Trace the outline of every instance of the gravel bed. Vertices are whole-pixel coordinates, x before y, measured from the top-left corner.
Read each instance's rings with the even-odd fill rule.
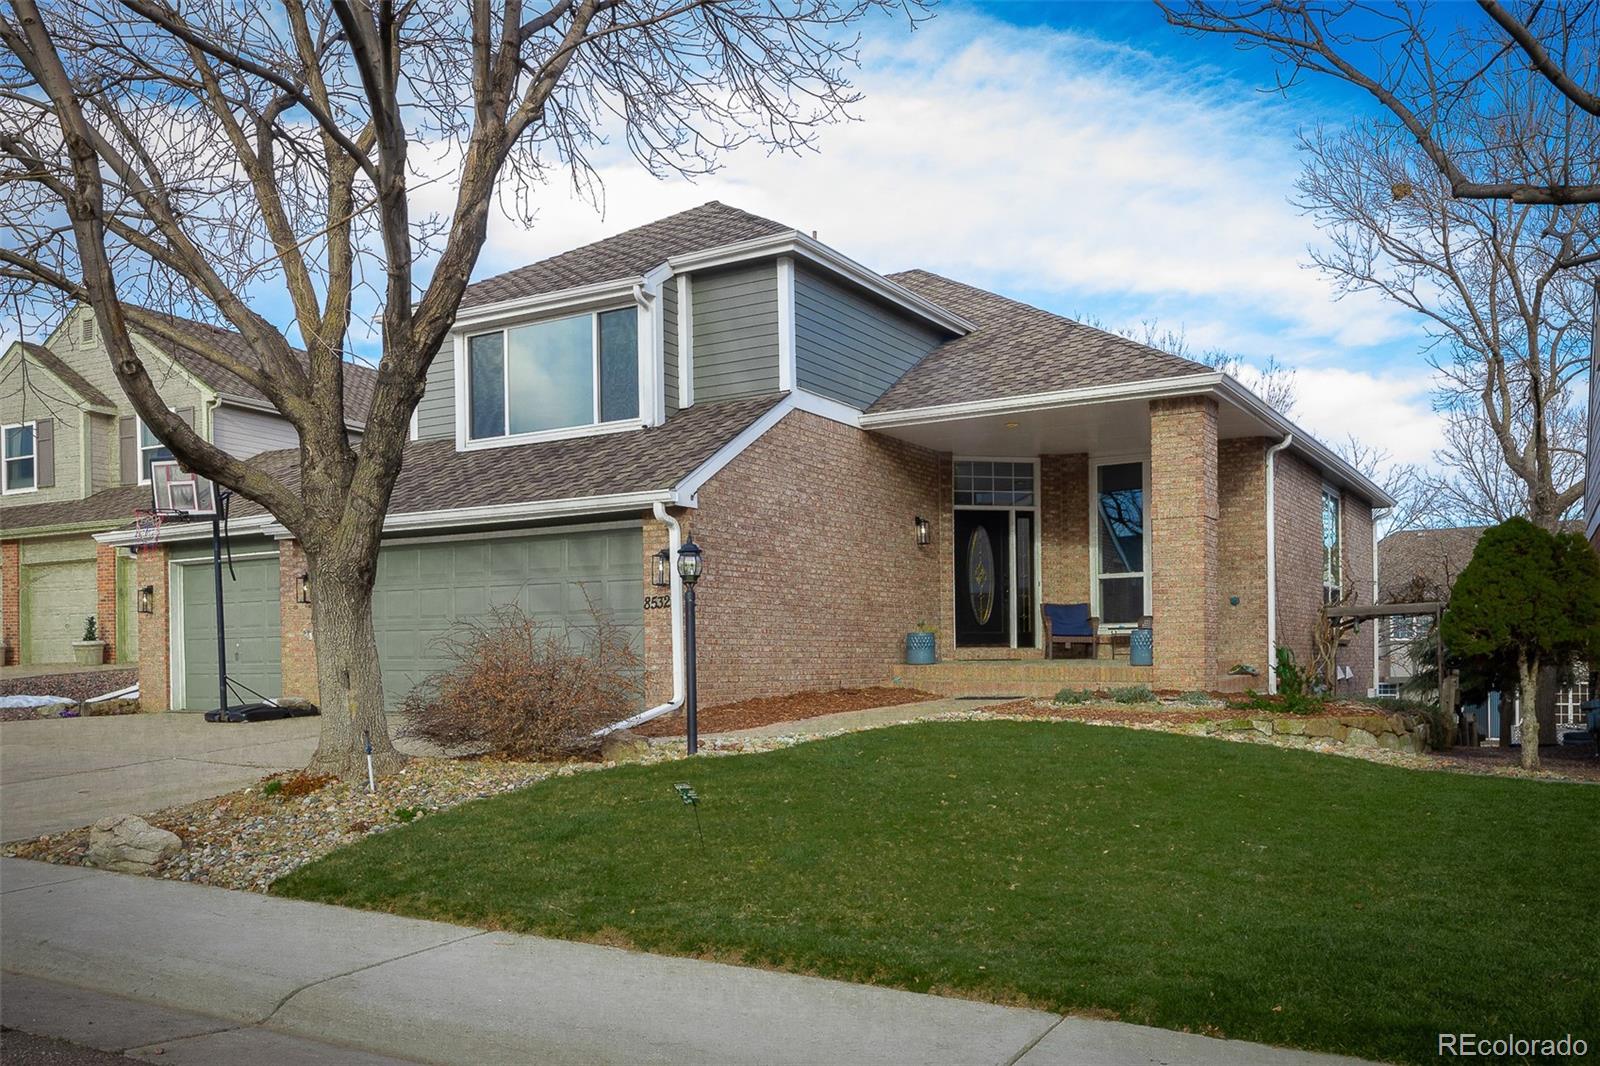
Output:
[[[74,701],[90,698],[131,686],[137,681],[137,667],[117,670],[87,671],[0,679],[0,695],[29,695],[58,696]]]

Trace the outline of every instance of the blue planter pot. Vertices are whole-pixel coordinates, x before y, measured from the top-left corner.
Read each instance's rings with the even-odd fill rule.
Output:
[[[1131,666],[1153,666],[1153,633],[1151,629],[1140,628],[1132,631],[1130,635],[1130,645],[1129,660]]]
[[[933,664],[936,660],[935,633],[914,632],[906,635],[905,661],[909,665],[924,665]]]

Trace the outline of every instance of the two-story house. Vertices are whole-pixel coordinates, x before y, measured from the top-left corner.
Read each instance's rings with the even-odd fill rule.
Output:
[[[94,616],[110,662],[135,662],[139,651],[134,572],[130,553],[93,540],[93,534],[126,526],[135,508],[150,505],[150,465],[172,455],[141,420],[120,387],[90,309],[82,305],[67,315],[43,343],[13,343],[0,360],[0,603],[0,628],[5,664],[71,663],[73,642],[83,636],[87,617]],[[205,438],[241,458],[298,445],[295,431],[257,390],[186,348],[135,332],[133,341],[167,404]],[[351,429],[359,432],[376,378],[368,368],[353,366],[348,374]],[[200,322],[172,319],[182,330],[245,355],[238,335]]]
[[[1283,643],[1307,660],[1323,603],[1349,594],[1370,603],[1376,579],[1371,508],[1391,503],[1375,485],[1232,378],[1191,362],[924,270],[882,276],[795,228],[714,202],[473,284],[427,383],[387,520],[373,609],[385,684],[393,702],[441,664],[435,638],[496,602],[514,601],[554,624],[584,625],[593,603],[636,632],[646,665],[644,705],[668,708],[684,694],[683,601],[670,552],[691,534],[706,560],[698,592],[698,692],[706,704],[797,689],[901,682],[952,692],[1052,691],[1063,684],[1147,683],[1163,689],[1268,688],[1272,648]],[[270,516],[243,504],[235,511],[229,629],[257,637],[261,653],[236,669],[257,692],[316,697],[308,586],[300,548]],[[149,708],[211,706],[205,529],[163,528],[161,545],[138,554],[138,580],[153,606],[141,619],[143,697]],[[1105,634],[1152,628],[1154,665],[1135,666],[1113,645],[1097,659],[1047,659],[1042,604],[1085,604]],[[937,628],[941,666],[904,666],[904,636],[921,622]],[[1347,690],[1364,694],[1372,683],[1372,641],[1349,646]],[[100,537],[126,546],[127,532]]]

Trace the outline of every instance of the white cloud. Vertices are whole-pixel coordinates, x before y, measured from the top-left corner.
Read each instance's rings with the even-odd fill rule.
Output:
[[[1351,433],[1367,444],[1386,449],[1397,463],[1429,463],[1434,450],[1442,443],[1442,421],[1432,408],[1429,395],[1434,383],[1431,373],[1388,369],[1373,371],[1331,367],[1301,367],[1296,378],[1298,401],[1295,420],[1330,445],[1341,444]]]

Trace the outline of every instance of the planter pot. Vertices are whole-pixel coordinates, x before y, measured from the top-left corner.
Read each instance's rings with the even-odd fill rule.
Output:
[[[924,632],[915,632],[907,634],[905,642],[906,647],[905,660],[907,664],[916,665],[933,664],[936,660],[935,634]]]
[[[1153,666],[1153,630],[1146,628],[1133,629],[1130,636],[1129,663],[1134,666]]]
[[[74,659],[77,665],[85,666],[102,665],[105,661],[106,642],[97,641],[77,641],[73,642]]]

